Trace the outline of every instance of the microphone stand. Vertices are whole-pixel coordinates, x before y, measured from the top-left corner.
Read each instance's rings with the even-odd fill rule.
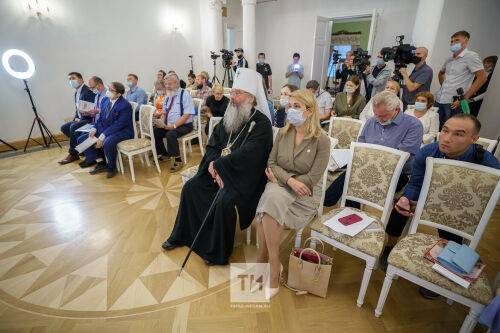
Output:
[[[188,252],[178,273],[178,276],[180,276],[182,271],[184,268],[199,237],[203,228],[207,221],[209,216],[211,213],[221,193],[223,192],[224,188],[219,188],[210,206],[200,227],[192,243]],[[248,131],[241,144],[240,147],[242,147],[245,143],[250,133],[253,129],[255,125],[255,121],[251,121]]]

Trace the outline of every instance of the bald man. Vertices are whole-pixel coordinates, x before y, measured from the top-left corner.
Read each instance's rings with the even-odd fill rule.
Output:
[[[399,70],[403,77],[405,82],[402,99],[404,109],[406,110],[408,104],[414,104],[416,94],[423,91],[430,91],[430,88],[433,76],[433,71],[431,67],[426,64],[426,60],[428,53],[428,49],[424,47],[418,47],[415,51],[411,62],[415,64],[415,67],[411,74],[408,76],[406,69],[404,67]]]

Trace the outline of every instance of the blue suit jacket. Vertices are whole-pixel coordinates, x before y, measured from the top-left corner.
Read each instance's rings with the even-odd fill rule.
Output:
[[[104,98],[101,103],[99,118],[96,123],[96,137],[103,133],[107,137],[113,134],[119,133],[121,135],[125,138],[133,138],[134,132],[132,118],[132,108],[130,103],[124,98],[121,95],[110,110],[106,118],[106,109],[111,102],[109,98]]]
[[[79,100],[81,100],[94,103],[96,95],[91,91],[89,87],[84,84],[83,83],[82,89],[80,93]],[[80,116],[78,112],[78,108],[76,106],[76,98],[77,94],[75,90],[74,96],[75,106],[75,118],[80,118],[83,120],[87,120],[91,122],[92,122],[92,115],[86,116]]]

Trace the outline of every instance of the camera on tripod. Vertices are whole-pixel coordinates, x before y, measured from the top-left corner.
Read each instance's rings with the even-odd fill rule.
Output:
[[[215,60],[221,56],[217,54],[214,53],[216,52],[210,51],[211,55],[210,56],[212,60]]]
[[[366,51],[361,48],[356,48],[353,52],[354,59],[353,60],[353,64],[356,68],[358,75],[364,73],[366,69],[367,66],[370,65],[370,55],[368,55],[368,51]]]
[[[417,48],[409,44],[403,44],[404,36],[405,35],[396,36],[396,41],[398,45],[391,47],[384,47],[381,51],[384,61],[389,61],[393,59],[395,66],[394,74],[392,78],[399,82],[403,81],[403,77],[399,71],[400,68],[405,68],[408,64],[412,63],[417,64],[421,59],[416,58],[414,54],[416,49]]]
[[[332,48],[332,52],[331,57],[333,64],[336,64],[339,60],[341,55],[339,54],[338,50],[336,50]]]
[[[221,49],[220,52],[222,55],[222,63],[224,68],[230,68],[231,66],[231,62],[233,58],[234,54],[233,51],[230,51],[225,49]]]

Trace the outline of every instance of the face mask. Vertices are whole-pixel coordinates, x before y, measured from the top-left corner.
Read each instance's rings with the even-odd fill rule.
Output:
[[[490,73],[494,70],[493,69],[492,67],[487,67],[489,68],[485,69],[485,72],[489,74]]]
[[[261,58],[257,61],[259,61],[259,63],[264,63],[265,61],[266,60]]]
[[[157,90],[157,94],[159,95],[163,95],[164,93],[164,91],[162,90]]]
[[[391,119],[388,120],[382,123],[383,122],[377,121],[383,126],[387,126],[391,124],[392,123],[392,119],[394,116],[395,110],[392,115]]]
[[[315,93],[315,97],[318,97],[319,95],[319,93]]]
[[[416,56],[412,56],[412,62],[413,64],[417,64],[423,59],[420,57]]]
[[[93,93],[97,95],[101,93],[99,91],[97,88],[93,90]]]
[[[237,58],[240,59],[244,56],[242,55],[238,55]]]
[[[376,65],[379,66],[383,65],[383,59],[379,58],[376,58]]]
[[[69,82],[72,88],[73,87],[75,89],[77,89],[79,85],[77,80],[70,80]]]
[[[352,89],[347,88],[345,89],[346,93],[354,93],[355,91],[355,89],[350,88]]]
[[[133,82],[129,81],[127,81],[126,84],[129,88],[131,88],[133,84]]]
[[[289,110],[288,108],[287,118],[290,123],[291,124],[296,127],[298,127],[302,125],[305,122],[306,118],[305,120],[302,116],[302,111],[290,108]]]
[[[458,44],[454,44],[450,46],[450,50],[453,54],[454,53],[460,50],[462,47],[460,43],[456,43]]]
[[[199,84],[198,86],[197,84],[197,89],[201,90],[203,88],[203,84]]]
[[[427,106],[427,104],[422,102],[415,102],[415,106],[414,104],[416,110],[421,111],[425,110]]]
[[[281,98],[280,101],[280,105],[285,107],[287,106],[289,102],[288,103],[288,99],[285,99]]]
[[[107,89],[105,96],[112,100],[115,98],[114,94],[110,91],[108,90]]]

